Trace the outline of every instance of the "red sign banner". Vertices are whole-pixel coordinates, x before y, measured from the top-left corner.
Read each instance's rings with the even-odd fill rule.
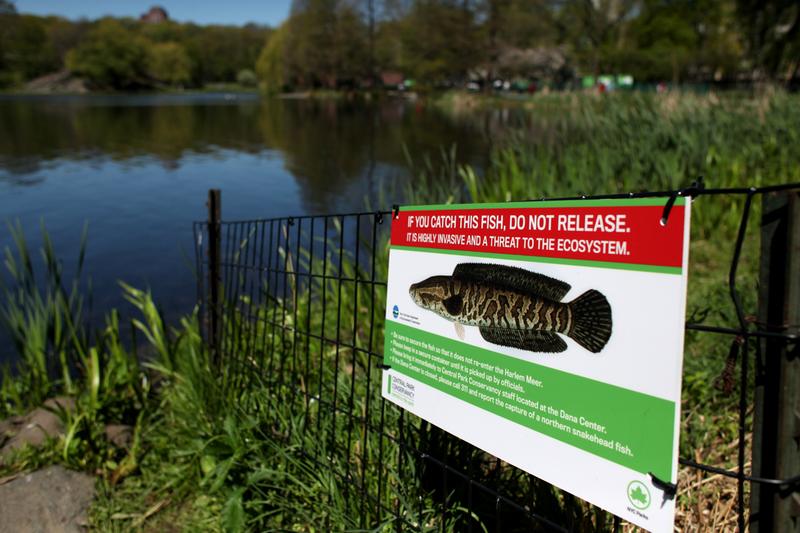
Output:
[[[647,199],[651,205],[624,205],[624,200],[612,206],[590,202],[559,202],[551,207],[545,202],[533,204],[511,204],[493,209],[471,209],[467,206],[439,206],[435,209],[408,207],[399,211],[394,218],[391,231],[391,246],[447,250],[488,254],[510,254],[533,257],[681,268],[684,250],[683,241],[685,207],[680,199],[671,211],[668,223],[660,223],[665,199]]]

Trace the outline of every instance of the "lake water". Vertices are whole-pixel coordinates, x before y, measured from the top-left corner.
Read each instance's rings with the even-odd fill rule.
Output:
[[[386,209],[400,201],[409,179],[406,150],[418,161],[427,156],[437,162],[442,150],[457,145],[460,161],[482,166],[487,159],[488,145],[482,120],[460,120],[414,102],[396,99],[370,104],[339,101],[282,100],[251,95],[191,94],[187,95],[75,96],[0,96],[0,250],[12,244],[6,222],[20,221],[32,248],[41,244],[40,221],[44,222],[68,271],[75,262],[82,226],[88,221],[89,231],[86,270],[92,281],[94,323],[112,306],[129,316],[133,310],[122,298],[117,280],[152,290],[159,305],[170,320],[190,310],[195,302],[194,257],[191,222],[206,218],[205,204],[208,188],[221,188],[224,220],[342,212],[363,209],[369,197],[372,206]],[[0,362],[11,358],[8,342],[0,337]]]

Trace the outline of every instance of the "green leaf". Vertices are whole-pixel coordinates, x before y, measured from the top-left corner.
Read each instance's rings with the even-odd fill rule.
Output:
[[[217,464],[215,457],[211,455],[203,455],[200,461],[200,466],[202,471],[205,476],[209,475],[215,468]]]
[[[224,505],[222,513],[222,524],[225,531],[229,533],[235,533],[243,531],[245,519],[242,499],[244,488],[236,488],[229,497]]]

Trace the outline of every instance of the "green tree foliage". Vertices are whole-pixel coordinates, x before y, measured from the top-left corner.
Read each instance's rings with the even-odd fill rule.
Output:
[[[147,64],[147,72],[149,76],[161,82],[174,86],[181,86],[185,85],[190,81],[191,77],[192,66],[191,61],[184,47],[176,42],[164,42],[154,44],[148,47]]]
[[[478,63],[480,47],[474,12],[470,7],[470,3],[451,0],[419,0],[414,3],[403,27],[402,40],[405,50],[403,67],[419,80],[428,80],[435,84],[443,84],[450,80],[463,80],[467,78],[469,69]]]
[[[269,90],[290,88],[344,88],[370,85],[380,72],[397,71],[426,87],[461,85],[473,79],[522,78],[559,82],[573,75],[630,73],[639,81],[686,81],[735,80],[740,78],[785,80],[800,77],[800,4],[795,0],[756,1],[752,0],[293,0],[290,16],[273,40],[273,29],[251,24],[241,27],[187,24],[168,21],[153,24],[127,18],[72,22],[58,17],[41,17],[19,14],[10,0],[0,0],[0,86],[19,85],[33,78],[67,67],[103,89],[126,89],[165,84],[188,86],[236,82],[241,70],[255,70],[262,85]],[[556,58],[548,68],[540,68],[538,58]]]
[[[573,0],[567,2],[559,15],[560,23],[565,25],[567,38],[586,71],[592,74],[599,74],[612,66],[612,57],[625,46],[624,31],[628,22],[641,4],[636,0]]]
[[[45,22],[42,18],[29,15],[18,15],[13,8],[13,4],[6,3],[0,10],[0,86],[17,84],[25,80],[39,76],[53,70],[58,64],[58,60],[54,51],[48,40]]]
[[[759,77],[776,78],[783,73],[787,76],[797,76],[800,67],[800,4],[795,0],[773,0],[766,2],[758,0],[737,0],[738,13],[753,64]]]
[[[266,45],[261,56],[272,65],[282,64],[282,84],[298,87],[337,86],[359,77],[363,83],[378,72],[397,71],[425,86],[461,85],[470,79],[504,77],[539,78],[559,82],[576,74],[631,73],[638,81],[700,81],[734,79],[743,72],[743,48],[734,0],[310,0],[295,0],[279,46]],[[262,67],[259,73],[263,83],[266,70]]]
[[[58,17],[48,17],[44,19],[49,43],[58,59],[58,65],[54,68],[61,68],[65,63],[66,56],[69,51],[79,45],[87,34],[91,27],[91,23],[85,20],[73,21]]]
[[[335,30],[336,26],[336,0],[308,0],[302,8],[294,4],[292,8],[293,13],[289,21],[289,31],[287,47],[287,60],[292,78],[302,86],[312,86],[316,85],[335,86],[336,72],[336,63],[334,55]]]
[[[256,63],[256,73],[263,89],[268,92],[277,92],[285,90],[289,88],[289,78],[285,56],[289,26],[285,22],[269,37],[260,54]]]
[[[196,85],[218,82],[235,82],[238,72],[244,68],[253,69],[267,36],[272,31],[261,26],[249,25],[243,27],[225,26],[200,26],[191,24],[181,26],[181,42],[185,46],[194,66],[193,80]]]
[[[203,26],[166,21],[154,24],[131,19],[103,19],[96,21],[74,21],[52,16],[46,17],[18,14],[11,2],[0,0],[0,86],[19,85],[35,77],[68,68],[103,89],[126,89],[151,86],[160,83],[200,86],[216,82],[234,82],[242,69],[252,69],[269,33],[269,28],[252,24],[241,27],[215,25]]]
[[[625,29],[625,46],[616,49],[605,56],[606,65],[614,69],[635,73],[638,79],[680,81],[731,78],[736,74],[742,50],[734,25],[734,10],[731,2],[715,0],[648,0],[641,7],[640,13],[628,23]]]
[[[304,0],[293,4],[291,17],[288,23],[286,42],[284,49],[286,65],[291,83],[304,87],[321,87],[334,88],[343,83],[352,85],[367,74],[369,59],[367,40],[368,30],[359,12],[352,5],[340,0]]]
[[[147,85],[147,43],[117,20],[105,19],[90,31],[86,39],[67,54],[67,67],[75,74],[86,77],[95,86],[105,89],[131,89]]]

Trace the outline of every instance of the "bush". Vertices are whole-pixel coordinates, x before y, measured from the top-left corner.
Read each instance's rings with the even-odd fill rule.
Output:
[[[90,32],[86,40],[69,52],[66,59],[67,67],[73,73],[85,77],[95,86],[105,89],[129,89],[147,85],[147,51],[146,42],[114,19],[106,19]]]
[[[248,69],[242,69],[237,75],[237,83],[242,86],[247,87],[255,87],[257,84],[257,79],[255,74],[252,70]]]
[[[148,50],[147,65],[148,74],[153,78],[164,83],[175,86],[182,86],[189,82],[191,77],[191,61],[184,47],[178,43],[172,42],[153,44]]]

